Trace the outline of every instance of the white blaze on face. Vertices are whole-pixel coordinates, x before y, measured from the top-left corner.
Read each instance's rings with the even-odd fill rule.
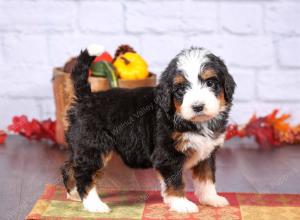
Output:
[[[203,85],[195,85],[197,86],[192,86],[192,88],[187,90],[184,96],[182,105],[181,106],[181,111],[182,117],[188,120],[198,115],[200,115],[193,111],[192,106],[198,104],[204,104],[204,110],[199,114],[203,114],[212,118],[216,116],[219,112],[220,106],[220,102],[212,91],[207,87]]]
[[[177,64],[178,69],[181,70],[190,83],[190,87],[186,90],[181,107],[181,116],[185,119],[189,120],[196,116],[203,115],[208,116],[212,118],[216,116],[219,112],[220,108],[220,103],[219,99],[215,96],[214,92],[208,87],[200,82],[199,77],[198,77],[204,66],[210,59],[206,56],[211,53],[204,49],[195,49],[186,52],[179,56]],[[196,113],[192,108],[192,105],[203,104],[205,109],[200,113]]]

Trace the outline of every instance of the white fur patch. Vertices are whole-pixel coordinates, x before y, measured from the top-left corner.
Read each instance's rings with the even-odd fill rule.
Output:
[[[93,187],[89,192],[87,196],[83,199],[83,203],[84,209],[85,209],[90,212],[95,212],[106,213],[110,212],[110,208],[103,202],[101,200],[97,192],[95,187]]]
[[[199,211],[197,205],[187,199],[188,198],[183,197],[169,196],[165,194],[166,187],[165,183],[163,179],[160,179],[161,189],[161,195],[163,199],[164,203],[168,204],[170,208],[170,211],[174,211],[182,213],[194,213]]]
[[[67,192],[67,199],[69,199],[75,201],[81,201],[80,197],[77,190],[77,189],[76,185],[68,194]]]
[[[163,179],[160,179],[161,191],[161,195],[163,199],[164,203],[166,203],[165,198],[166,194],[165,196],[166,185]]]
[[[209,136],[209,132],[211,132],[207,127],[207,135],[202,135],[190,132],[187,132],[183,134],[183,139],[187,142],[183,150],[186,150],[190,148],[195,150],[196,151],[185,163],[185,164],[184,168],[187,169],[192,167],[196,165],[198,162],[203,160],[209,157],[212,152],[215,148],[217,146],[222,146],[224,142],[224,139],[225,135],[223,134],[218,137],[219,138],[213,139]],[[204,128],[205,130],[205,125]]]
[[[217,116],[220,110],[221,106],[220,100],[216,97],[214,93],[211,89],[206,86],[199,83],[196,85],[192,84],[192,87],[186,90],[181,107],[181,115],[184,119],[189,120],[190,120],[194,117],[203,115],[207,116],[211,118]],[[204,108],[202,112],[198,113],[193,110],[192,105],[203,104]]]
[[[96,44],[92,44],[88,46],[87,50],[90,56],[98,56],[104,52],[105,50],[105,48],[101,45]]]
[[[209,57],[208,59],[207,55],[212,53],[211,52],[205,49],[192,49],[186,51],[182,54],[179,55],[177,65],[178,69],[183,71],[186,76],[191,83],[196,84],[198,81],[198,75],[201,71],[205,63],[209,62]]]
[[[175,211],[181,213],[195,213],[199,211],[197,205],[187,199],[188,198],[182,197],[170,196],[166,196],[165,200],[168,205],[169,205],[170,209],[170,211]]]
[[[218,195],[216,191],[215,184],[210,180],[204,181],[200,181],[195,179],[194,181],[195,193],[201,203],[215,207],[221,207],[229,205],[229,203],[226,198]]]

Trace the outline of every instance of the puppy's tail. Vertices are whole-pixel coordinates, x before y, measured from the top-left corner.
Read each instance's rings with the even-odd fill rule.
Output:
[[[90,45],[88,48],[83,51],[82,50],[80,54],[77,58],[77,61],[72,71],[71,76],[73,83],[75,95],[77,99],[80,99],[90,95],[91,93],[91,88],[88,79],[89,68],[96,56],[100,55],[104,50],[102,46],[98,45]]]

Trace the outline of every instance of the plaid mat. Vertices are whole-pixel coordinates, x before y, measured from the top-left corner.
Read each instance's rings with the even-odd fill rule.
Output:
[[[287,219],[300,220],[300,195],[266,194],[238,193],[219,193],[229,199],[230,206],[222,208],[214,208],[206,206],[199,206],[199,213],[191,214],[180,214],[168,211],[168,207],[163,203],[159,192],[122,191],[112,190],[104,190],[100,195],[103,200],[108,203],[112,210],[109,214],[91,213],[84,211],[81,203],[72,201],[66,199],[66,194],[65,189],[61,186],[47,185],[43,194],[36,203],[26,219],[29,220],[37,219],[66,220],[84,220],[89,219],[93,220],[100,219],[143,219],[147,220],[160,219],[199,219],[212,220],[216,219],[225,220],[233,219],[258,220],[285,220]],[[187,197],[196,203],[196,199],[192,193],[187,193]]]

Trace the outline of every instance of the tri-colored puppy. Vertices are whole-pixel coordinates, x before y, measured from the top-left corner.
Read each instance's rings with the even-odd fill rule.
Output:
[[[126,165],[135,168],[154,168],[158,173],[160,178],[163,201],[169,205],[170,210],[185,213],[198,212],[198,206],[185,197],[183,175],[184,170],[191,170],[194,182],[195,192],[201,203],[217,207],[228,205],[228,201],[217,194],[215,186],[215,152],[224,143],[224,134],[236,84],[222,60],[204,48],[190,48],[179,53],[170,63],[161,76],[157,87],[153,88],[123,89],[113,89],[104,92],[92,93],[88,80],[88,70],[93,60],[100,52],[98,46],[92,46],[81,53],[73,70],[72,77],[76,97],[68,113],[69,126],[66,133],[66,138],[71,150],[71,156],[62,169],[63,177],[69,198],[82,201],[85,209],[92,212],[110,212],[109,207],[99,198],[96,185],[113,152],[119,154]]]

